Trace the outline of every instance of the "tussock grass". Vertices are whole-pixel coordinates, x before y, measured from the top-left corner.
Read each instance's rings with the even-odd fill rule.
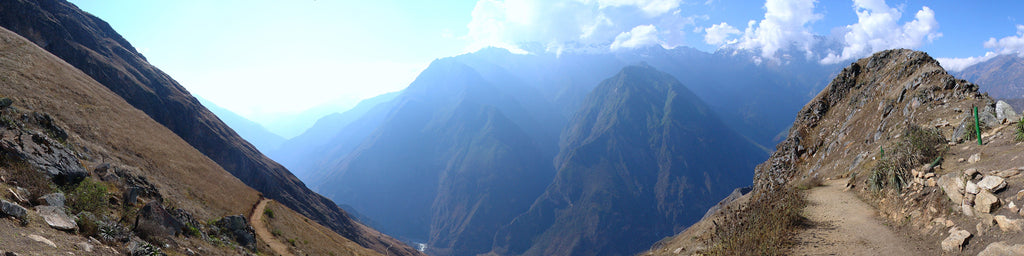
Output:
[[[899,193],[909,183],[909,174],[911,169],[926,164],[939,157],[947,150],[946,140],[937,130],[922,128],[912,124],[904,132],[900,139],[891,146],[884,154],[880,152],[880,160],[876,166],[871,169],[867,181],[872,190],[879,191],[890,187]]]
[[[716,245],[704,253],[708,255],[786,255],[787,249],[793,245],[793,237],[797,229],[806,224],[806,220],[800,213],[806,205],[806,201],[800,191],[794,188],[786,186],[785,188],[769,193],[755,193],[748,207],[738,211],[716,227],[717,231],[712,238]]]
[[[1019,142],[1024,141],[1024,116],[1022,116],[1022,117],[1017,123],[1015,126],[1015,133],[1014,140]]]
[[[86,178],[75,187],[68,196],[68,205],[73,213],[87,212],[91,212],[99,214],[99,210],[104,209],[107,205],[106,196],[108,188],[104,183],[95,181],[90,178]]]

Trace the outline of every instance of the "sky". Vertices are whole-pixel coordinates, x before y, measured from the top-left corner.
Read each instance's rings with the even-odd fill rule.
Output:
[[[999,54],[1024,54],[1024,1],[892,1],[874,0],[832,1],[786,0],[750,1],[724,0],[443,0],[421,1],[377,0],[295,0],[291,1],[241,0],[71,0],[74,4],[106,21],[153,63],[195,94],[254,121],[265,123],[324,104],[351,105],[354,101],[405,88],[432,60],[472,52],[483,47],[500,47],[524,54],[557,54],[568,51],[612,52],[656,45],[668,48],[690,47],[711,53],[723,47],[760,52],[759,61],[776,59],[780,50],[794,45],[822,64],[849,62],[887,48],[910,48],[928,52],[948,69],[957,70]],[[811,47],[821,37],[841,43],[841,49],[824,50]]]

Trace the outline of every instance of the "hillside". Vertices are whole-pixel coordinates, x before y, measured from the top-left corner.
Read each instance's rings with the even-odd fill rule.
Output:
[[[271,132],[261,125],[245,118],[231,111],[202,98],[197,98],[200,103],[214,114],[227,125],[228,125],[243,138],[257,148],[260,152],[270,152],[277,149],[281,144],[285,142],[284,138]]]
[[[496,253],[504,255],[634,255],[662,237],[675,232],[698,219],[702,211],[736,187],[743,186],[755,162],[764,154],[753,144],[744,140],[724,125],[702,101],[671,76],[647,66],[630,66],[598,85],[588,97],[563,133],[561,151],[555,161],[559,169],[554,181],[526,212],[520,215],[495,236]]]
[[[1014,195],[1024,182],[1019,169],[1024,160],[1017,157],[1021,143],[1014,140],[1014,127],[1019,118],[1009,111],[996,112],[996,102],[979,92],[976,84],[950,76],[926,53],[907,50],[887,50],[857,61],[846,68],[820,93],[800,111],[786,140],[778,145],[775,153],[757,168],[754,191],[733,201],[723,201],[723,207],[677,236],[658,242],[647,255],[691,254],[696,252],[733,254],[755,253],[797,253],[813,246],[818,253],[881,254],[894,253],[880,250],[887,243],[918,241],[926,247],[911,249],[916,253],[932,254],[947,253],[959,254],[992,253],[1021,243],[1019,206],[1021,198]],[[804,208],[804,203],[790,195],[806,194],[793,189],[805,189],[817,193],[816,180],[840,180],[849,179],[844,192],[870,206],[871,211],[863,214],[880,222],[881,233],[897,234],[895,241],[862,242],[848,251],[834,251],[847,244],[844,240],[829,240],[827,234],[808,240],[806,234],[837,228],[834,223],[806,222],[814,219],[813,204]],[[982,145],[968,135],[973,125],[972,106],[979,107]],[[845,219],[865,217],[853,212],[835,212]]]
[[[358,225],[330,200],[311,191],[286,169],[263,155],[205,108],[180,85],[170,77],[152,65],[105,22],[62,0],[27,1],[23,0],[0,0],[0,25],[22,36],[82,71],[136,108],[143,111],[154,120],[166,127],[247,185],[330,228],[360,244],[383,252],[389,248],[397,253],[416,254],[410,247],[382,237],[367,237]]]
[[[992,98],[1008,100],[1009,98],[1017,102],[1009,102],[1017,109],[1024,109],[1024,104],[1012,104],[1024,100],[1024,56],[1020,56],[1012,54],[1007,54],[995,57],[983,62],[973,65],[953,74],[958,77],[972,82],[978,84],[982,92],[987,92]]]
[[[24,216],[0,219],[0,250],[26,255],[75,253],[105,255],[144,251],[147,243],[159,243],[163,252],[183,254],[189,251],[205,255],[230,255],[252,250],[270,252],[263,242],[246,244],[224,230],[221,220],[233,215],[247,215],[260,197],[260,193],[249,187],[169,130],[84,73],[11,31],[0,29],[0,103],[0,114],[3,124],[0,128],[0,183],[4,204],[2,216],[12,215],[10,209],[29,208]],[[322,233],[307,236],[307,240],[330,241],[324,245],[338,255],[377,255],[334,233]],[[294,231],[325,228],[314,222],[302,222],[281,226],[281,230]],[[60,207],[57,201],[37,201],[44,194],[63,191],[66,196],[66,207]],[[61,225],[59,214],[50,216],[49,211],[76,215],[78,219],[70,227]],[[283,207],[276,213],[284,219],[303,218],[298,213]],[[107,188],[92,200],[83,192],[94,186]],[[196,233],[186,233],[167,222],[194,227]],[[150,229],[149,222],[159,218],[169,221]],[[149,211],[172,213],[169,218]]]

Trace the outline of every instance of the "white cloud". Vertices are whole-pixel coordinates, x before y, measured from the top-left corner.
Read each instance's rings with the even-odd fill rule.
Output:
[[[814,34],[810,31],[809,24],[821,19],[823,15],[814,12],[815,0],[767,0],[764,6],[765,10],[765,17],[760,22],[751,20],[736,46],[741,49],[756,49],[761,50],[761,55],[766,58],[773,59],[778,50],[795,44],[808,53],[812,52],[811,47],[815,39]]]
[[[478,0],[472,14],[472,19],[468,26],[469,31],[466,37],[471,42],[468,51],[490,46],[522,51],[519,46],[526,44],[541,44],[547,51],[558,52],[568,49],[607,49],[619,37],[625,33],[636,35],[631,31],[640,26],[649,26],[657,34],[650,34],[663,46],[668,48],[683,45],[686,27],[694,25],[695,20],[709,18],[705,16],[682,17],[679,13],[680,0],[564,0],[560,1],[540,0]]]
[[[711,27],[704,30],[706,33],[705,38],[705,42],[712,45],[719,45],[734,43],[736,40],[727,40],[730,35],[737,34],[741,34],[741,31],[731,26],[724,22],[713,25]]]
[[[952,71],[960,71],[975,64],[989,60],[999,55],[1010,54],[1017,54],[1021,57],[1024,57],[1024,25],[1016,25],[1017,32],[1016,36],[1009,36],[998,39],[993,37],[983,43],[983,47],[995,50],[986,52],[984,56],[961,58],[936,58],[945,69]]]
[[[612,51],[624,48],[634,48],[658,44],[660,43],[657,34],[657,29],[652,25],[640,25],[642,26],[637,26],[627,32],[623,32],[618,35],[610,46]]]
[[[1016,36],[1010,36],[999,39],[991,38],[982,45],[986,48],[994,49],[996,53],[1001,54],[1009,54],[1016,53],[1024,57],[1024,25],[1020,25],[1016,25],[1017,32]]]
[[[820,62],[828,64],[835,63],[847,60],[864,57],[878,51],[895,48],[917,48],[927,42],[931,42],[943,34],[937,32],[939,25],[935,18],[935,13],[929,7],[925,6],[915,14],[915,19],[900,26],[898,23],[902,14],[898,9],[889,7],[883,0],[853,0],[858,19],[858,23],[846,26],[847,31],[844,36],[843,49],[840,54],[830,53]]]

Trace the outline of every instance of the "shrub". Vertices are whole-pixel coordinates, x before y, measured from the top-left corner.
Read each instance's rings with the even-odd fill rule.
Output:
[[[1019,142],[1024,140],[1024,117],[1022,117],[1017,123],[1015,126],[1015,135],[1014,139]]]
[[[69,206],[73,213],[88,212],[96,212],[102,209],[106,206],[106,200],[107,186],[103,183],[94,181],[90,178],[86,178],[73,189],[68,198]]]
[[[186,223],[185,230],[185,234],[190,237],[201,237],[201,234],[200,229],[190,223]]]
[[[873,190],[878,191],[887,188],[892,188],[900,193],[908,182],[910,169],[929,163],[934,159],[939,159],[946,150],[946,141],[937,130],[927,129],[912,125],[907,128],[900,140],[893,144],[887,154],[881,154],[879,163],[871,170],[867,179],[868,183]]]
[[[263,212],[264,214],[265,215],[270,218],[274,218],[275,217],[274,212],[273,210],[269,208],[265,208]]]
[[[271,232],[273,236],[278,237],[282,235],[282,232],[280,230],[276,229],[275,229]]]

